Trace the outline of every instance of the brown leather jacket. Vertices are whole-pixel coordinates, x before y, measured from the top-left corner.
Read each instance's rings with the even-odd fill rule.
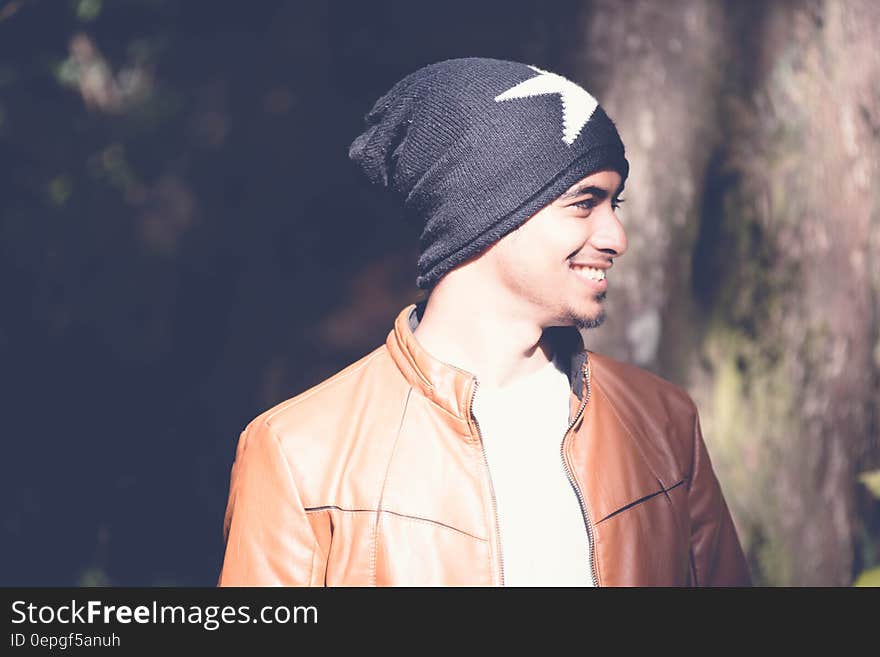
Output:
[[[439,361],[422,349],[412,333],[419,320],[414,305],[402,310],[384,345],[322,383],[256,417],[241,435],[232,469],[224,532],[227,543],[219,585],[504,585],[504,572],[492,483],[471,407],[477,383],[471,374]],[[588,569],[599,586],[701,586],[750,585],[749,573],[737,535],[703,441],[696,408],[685,391],[643,370],[585,350],[576,329],[550,329],[556,349],[568,349],[572,366],[570,428],[560,439],[561,461],[583,508],[585,530],[593,541]]]

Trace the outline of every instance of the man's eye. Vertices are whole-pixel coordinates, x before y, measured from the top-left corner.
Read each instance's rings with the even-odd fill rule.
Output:
[[[575,206],[584,209],[589,210],[593,209],[596,205],[596,198],[588,198],[578,202],[574,203]]]
[[[586,210],[592,210],[601,202],[594,197],[590,197],[581,201],[574,203],[575,206]],[[624,198],[618,198],[611,201],[611,206],[613,210],[617,210],[624,201]]]

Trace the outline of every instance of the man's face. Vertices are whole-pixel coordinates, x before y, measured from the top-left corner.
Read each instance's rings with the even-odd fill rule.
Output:
[[[604,302],[612,260],[626,252],[627,239],[623,228],[615,213],[619,200],[616,195],[621,183],[621,176],[615,171],[601,171],[582,179],[561,196],[531,217],[527,222],[498,242],[486,253],[501,285],[511,302],[539,321],[543,327],[573,325],[579,328],[591,328],[599,326],[605,318]]]

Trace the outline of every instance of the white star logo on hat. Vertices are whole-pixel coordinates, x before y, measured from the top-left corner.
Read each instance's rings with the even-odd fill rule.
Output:
[[[563,133],[562,140],[569,145],[573,144],[583,127],[590,118],[598,105],[597,100],[583,88],[571,81],[557,74],[549,72],[533,66],[528,67],[541,74],[524,81],[511,88],[494,98],[496,102],[541,95],[556,93],[560,95],[563,111]]]

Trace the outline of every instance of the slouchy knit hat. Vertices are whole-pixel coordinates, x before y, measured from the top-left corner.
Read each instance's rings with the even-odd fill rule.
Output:
[[[475,256],[518,227],[579,180],[599,170],[615,170],[625,180],[629,169],[622,142],[612,121],[588,92],[562,76],[523,63],[483,58],[465,58],[442,61],[422,68],[403,78],[379,99],[365,118],[366,129],[350,146],[349,155],[373,182],[388,187],[401,196],[407,217],[424,225],[420,240],[417,287],[429,288],[454,267]]]

